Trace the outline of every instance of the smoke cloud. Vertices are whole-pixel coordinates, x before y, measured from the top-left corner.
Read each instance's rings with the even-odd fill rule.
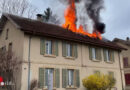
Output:
[[[85,5],[86,11],[88,15],[92,20],[94,24],[94,29],[98,30],[100,33],[104,33],[105,25],[105,24],[100,21],[100,12],[104,7],[104,0],[86,0],[85,3]]]

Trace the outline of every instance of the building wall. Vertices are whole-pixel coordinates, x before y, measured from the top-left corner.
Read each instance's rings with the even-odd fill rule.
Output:
[[[4,27],[2,32],[0,34],[0,48],[4,46],[6,46],[6,50],[8,50],[8,47],[9,43],[12,43],[12,50],[14,54],[15,58],[16,56],[18,60],[23,60],[23,51],[24,37],[24,33],[20,30],[18,30],[14,24],[11,23],[13,22],[7,21]],[[20,70],[21,72],[21,67],[20,67],[18,72],[16,72],[17,76],[18,76],[17,81],[18,87],[19,89],[21,85],[20,80],[21,82],[21,74]],[[8,34],[8,38],[6,41],[5,37],[6,39],[6,32],[8,28],[9,30]]]
[[[117,42],[117,44],[124,47],[128,49],[129,50],[125,50],[121,52],[122,56],[121,67],[122,65],[122,75],[124,78],[124,82],[123,80],[124,86],[124,88],[127,90],[129,90],[130,88],[130,86],[127,86],[125,83],[125,74],[130,74],[130,46],[124,44],[120,42]],[[126,69],[123,65],[123,59],[124,57],[128,57],[128,63],[129,67],[127,68]]]
[[[60,40],[58,40],[59,44],[58,46],[59,50],[59,55],[56,57],[46,57],[42,55],[40,55],[40,38],[35,36],[36,37],[32,37],[31,42],[31,52],[30,56],[31,64],[31,80],[36,79],[38,80],[39,68],[43,67],[48,68],[59,68],[60,70],[60,88],[56,89],[59,90],[66,90],[62,88],[62,72],[62,68],[71,69],[79,69],[80,71],[80,83],[81,87],[76,90],[85,90],[85,89],[82,84],[82,79],[89,75],[94,74],[94,71],[97,70],[101,72],[102,73],[106,74],[110,71],[114,72],[114,75],[117,81],[115,88],[116,86],[117,88],[117,90],[122,90],[122,84],[120,71],[119,60],[120,52],[119,54],[116,50],[114,53],[115,58],[115,62],[114,63],[110,63],[104,62],[103,55],[103,49],[102,52],[102,61],[98,62],[96,62],[89,60],[89,52],[88,45],[80,44],[78,44],[78,58],[74,60],[64,58],[63,56],[62,58],[62,41]],[[24,61],[25,63],[23,65],[22,72],[22,89],[20,90],[27,90],[27,83],[28,78],[24,76],[28,76],[28,60],[29,40],[29,36],[27,35],[25,35],[24,40],[24,56],[23,54]]]
[[[117,90],[122,90],[122,84],[120,71],[119,62],[119,55],[120,57],[122,56],[117,54],[119,53],[116,51],[114,52],[115,58],[115,62],[113,63],[108,63],[104,62],[104,61],[103,57],[102,57],[102,61],[98,62],[96,62],[89,60],[89,52],[88,45],[80,44],[78,44],[78,58],[74,59],[76,60],[68,59],[62,57],[62,41],[60,40],[58,40],[59,55],[56,57],[46,57],[42,55],[40,55],[40,38],[36,36],[33,36],[31,42],[31,51],[30,55],[31,65],[31,73],[30,77],[31,80],[36,79],[38,80],[39,68],[43,67],[48,68],[58,68],[60,69],[60,88],[56,89],[59,90],[66,90],[62,88],[62,71],[61,71],[63,68],[70,69],[79,69],[80,71],[80,88],[76,89],[79,90],[85,90],[85,89],[82,84],[82,79],[85,77],[90,75],[94,73],[95,70],[97,70],[101,72],[102,73],[106,74],[110,71],[114,72],[114,75],[117,81],[115,88],[116,86],[117,88]],[[11,41],[13,44],[13,51],[15,54],[19,59],[19,60],[23,60],[24,62],[22,65],[22,67],[17,74],[18,76],[17,82],[18,85],[18,89],[21,86],[21,90],[27,90],[28,84],[28,66],[29,40],[29,36],[24,34],[22,31],[16,28],[15,27],[10,21],[7,21],[7,22],[0,36],[0,47],[2,47],[6,45],[7,50],[8,49],[8,45]],[[9,36],[8,40],[5,40],[6,31],[9,27]],[[103,49],[102,51],[102,56],[103,56]]]

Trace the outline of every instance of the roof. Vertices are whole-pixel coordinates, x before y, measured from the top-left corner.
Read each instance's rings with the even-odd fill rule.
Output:
[[[130,46],[130,40],[128,41],[129,40],[118,39],[120,38],[116,38],[112,41],[114,42],[118,42],[124,44],[128,46]]]
[[[108,42],[94,38],[90,38],[90,37],[75,33],[69,30],[68,30],[56,25],[44,23],[45,22],[41,22],[37,20],[34,20],[26,18],[13,15],[9,14],[3,14],[1,18],[0,26],[1,30],[0,28],[1,31],[4,26],[6,20],[10,20],[14,25],[15,23],[15,26],[24,32],[24,33],[33,35],[37,35],[41,36],[54,38],[58,39],[67,40],[79,43],[87,44],[101,47],[108,48],[116,50],[122,50],[126,49],[120,46],[113,42],[107,41]]]

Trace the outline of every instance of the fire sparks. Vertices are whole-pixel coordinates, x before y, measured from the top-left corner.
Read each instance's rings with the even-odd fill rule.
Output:
[[[72,31],[73,32],[85,35],[89,36],[89,37],[102,39],[101,34],[101,33],[96,30],[94,30],[94,32],[92,34],[87,32],[84,30],[82,25],[81,24],[79,28],[76,27],[76,8],[74,0],[71,0],[69,5],[65,11],[65,16],[64,14],[65,19],[65,23],[61,26],[64,28],[68,28],[67,29]]]

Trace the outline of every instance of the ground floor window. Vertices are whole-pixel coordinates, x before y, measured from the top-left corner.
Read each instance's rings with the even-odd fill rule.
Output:
[[[130,85],[130,74],[125,74],[125,79],[126,85]]]
[[[63,88],[72,87],[79,87],[80,85],[80,81],[79,70],[71,69],[62,69],[62,86]]]
[[[60,74],[59,69],[49,68],[39,68],[39,88],[43,88],[51,90],[51,89],[55,88],[59,88],[60,80],[59,81],[60,76],[59,72]]]

